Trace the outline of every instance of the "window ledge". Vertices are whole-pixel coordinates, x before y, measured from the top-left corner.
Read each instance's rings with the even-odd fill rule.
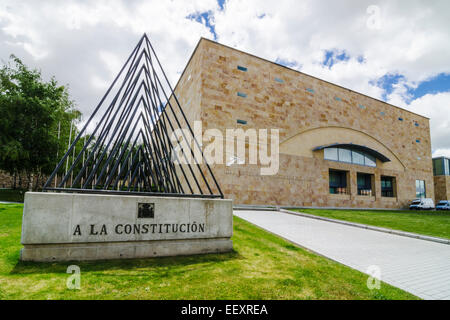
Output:
[[[374,201],[376,200],[375,196],[370,196],[356,195],[355,198],[357,200],[365,200]]]
[[[350,200],[350,195],[348,194],[329,194],[329,197],[336,199],[349,200]]]
[[[396,202],[398,201],[397,197],[381,197],[382,202],[383,201]]]

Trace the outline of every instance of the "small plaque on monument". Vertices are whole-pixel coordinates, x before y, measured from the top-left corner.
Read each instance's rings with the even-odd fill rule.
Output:
[[[144,219],[147,218],[154,218],[154,213],[155,209],[154,207],[154,203],[138,203],[138,218]]]

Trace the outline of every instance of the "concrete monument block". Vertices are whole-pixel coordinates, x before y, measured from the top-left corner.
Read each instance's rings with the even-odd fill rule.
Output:
[[[22,261],[55,261],[139,258],[225,252],[232,250],[232,201],[220,199],[158,197],[59,193],[47,193],[27,192],[25,198],[21,241],[24,246],[21,253]]]

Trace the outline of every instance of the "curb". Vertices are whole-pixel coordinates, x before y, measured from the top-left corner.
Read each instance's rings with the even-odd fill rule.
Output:
[[[233,206],[233,210],[238,211],[280,211],[280,209],[276,207],[271,207],[273,206],[267,207],[249,206],[248,207],[244,206]]]
[[[390,229],[361,224],[357,223],[334,219],[322,217],[304,213],[299,212],[295,212],[284,209],[280,209],[279,212],[310,218],[344,225],[370,230],[380,232],[391,234],[428,241],[449,245],[450,245],[450,239],[447,239],[429,236],[422,235],[414,233],[407,232]]]

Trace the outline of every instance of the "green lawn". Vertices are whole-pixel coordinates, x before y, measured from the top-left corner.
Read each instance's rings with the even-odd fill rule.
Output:
[[[68,290],[65,285],[67,277],[66,268],[73,263],[28,263],[19,262],[22,205],[9,205],[0,205],[0,299],[417,299],[412,295],[383,283],[380,290],[369,290],[366,285],[367,276],[359,272],[295,246],[252,225],[238,218],[234,219],[234,252],[226,254],[217,254],[183,257],[77,263],[81,269],[81,290]]]
[[[0,189],[0,201],[13,202],[24,202],[24,195],[26,191],[27,190],[15,189]]]
[[[362,210],[339,210],[317,209],[296,209],[292,211],[302,212],[314,215],[364,224],[415,233],[444,238],[450,238],[450,212],[442,211],[384,211]]]

